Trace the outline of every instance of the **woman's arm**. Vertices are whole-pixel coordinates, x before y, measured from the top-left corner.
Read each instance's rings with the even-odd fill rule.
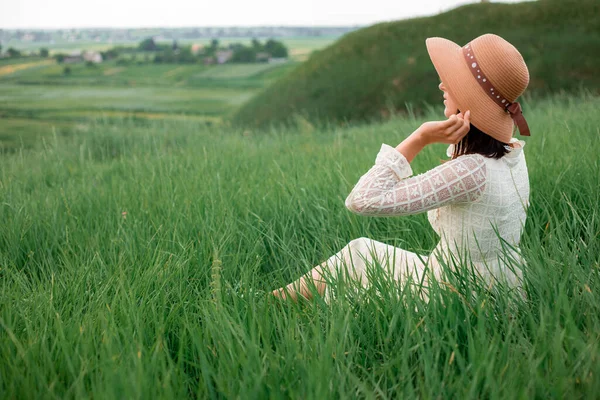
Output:
[[[364,215],[405,215],[418,213],[453,203],[476,200],[484,190],[486,173],[484,158],[478,155],[464,156],[443,164],[419,176],[411,177],[412,173],[408,158],[414,158],[427,143],[452,143],[461,139],[468,129],[468,114],[464,120],[459,116],[451,117],[448,121],[430,122],[424,124],[395,149],[390,146],[383,145],[374,166],[361,178],[346,200],[346,205],[351,211]]]
[[[423,174],[411,178],[412,170],[409,163],[403,155],[392,147],[384,144],[379,153],[375,164],[358,182],[346,200],[346,206],[349,210],[362,215],[385,216],[395,216],[415,214],[452,204],[473,201],[477,200],[484,191],[486,182],[486,169],[484,157],[480,155],[466,155],[447,162]]]

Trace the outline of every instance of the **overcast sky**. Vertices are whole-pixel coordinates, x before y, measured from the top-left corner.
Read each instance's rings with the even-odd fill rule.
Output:
[[[29,28],[130,27],[177,27],[200,26],[244,26],[273,25],[296,26],[331,26],[366,25],[382,21],[403,19],[418,16],[435,14],[463,4],[476,2],[472,0],[286,0],[171,0],[167,1],[135,0],[0,0],[0,29]],[[502,2],[518,2],[515,0],[502,0]]]

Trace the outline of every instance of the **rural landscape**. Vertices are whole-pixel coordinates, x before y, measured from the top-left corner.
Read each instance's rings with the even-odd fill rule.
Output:
[[[541,0],[512,4],[480,3],[465,5],[437,15],[349,28],[192,30],[84,31],[34,33],[0,30],[0,398],[319,398],[596,398],[600,392],[600,28],[600,4],[595,0]],[[400,218],[368,218],[348,212],[343,202],[355,183],[372,165],[382,142],[395,146],[425,121],[443,119],[438,77],[425,50],[425,38],[439,35],[461,44],[490,31],[514,43],[528,64],[532,80],[521,103],[532,132],[525,146],[532,198],[522,239],[525,297],[503,287],[491,290],[464,270],[430,288],[428,302],[382,273],[376,286],[357,292],[341,284],[332,303],[319,299],[294,303],[275,299],[270,292],[307,272],[355,238],[367,237],[419,253],[429,253],[438,239],[424,214]],[[445,160],[445,145],[428,146],[411,165],[417,174]]]

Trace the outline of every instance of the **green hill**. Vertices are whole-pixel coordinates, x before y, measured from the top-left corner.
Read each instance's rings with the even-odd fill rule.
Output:
[[[560,1],[544,0],[514,4],[481,3],[464,6],[436,16],[379,24],[348,34],[332,45],[312,55],[309,60],[242,106],[233,117],[233,123],[248,126],[260,126],[287,121],[297,113],[311,120],[356,121],[385,117],[391,112],[406,110],[408,104],[418,112],[429,104],[439,103],[442,97],[437,87],[439,79],[426,52],[425,39],[436,35],[463,44],[484,33],[495,33],[507,39],[520,50],[528,65],[531,77],[529,93],[544,93],[560,91],[576,91],[583,87],[597,93],[600,87],[600,0],[570,0]]]

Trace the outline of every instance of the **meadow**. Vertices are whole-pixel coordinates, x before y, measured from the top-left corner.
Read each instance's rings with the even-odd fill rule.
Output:
[[[600,295],[600,185],[599,98],[584,93],[574,96],[559,95],[524,104],[533,134],[525,146],[532,190],[531,204],[522,243],[526,298],[520,298],[501,287],[490,291],[463,269],[430,290],[430,300],[427,304],[406,288],[381,276],[377,287],[355,293],[341,285],[331,305],[319,300],[296,304],[272,300],[267,292],[294,279],[344,246],[350,240],[364,236],[422,253],[429,251],[437,240],[424,215],[401,218],[369,218],[353,215],[344,208],[344,200],[354,183],[371,165],[382,142],[395,145],[426,119],[441,117],[441,110],[420,117],[400,116],[380,124],[316,126],[299,117],[295,127],[256,130],[201,124],[191,118],[145,120],[122,118],[89,120],[77,134],[63,135],[55,127],[30,148],[17,147],[0,160],[0,398],[444,398],[595,398],[600,391]],[[427,147],[413,163],[417,173],[433,167],[443,158],[444,146]]]

